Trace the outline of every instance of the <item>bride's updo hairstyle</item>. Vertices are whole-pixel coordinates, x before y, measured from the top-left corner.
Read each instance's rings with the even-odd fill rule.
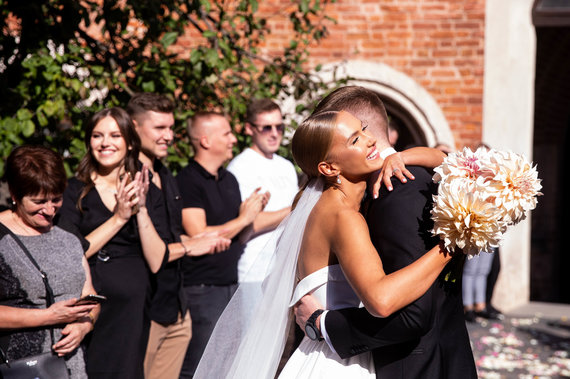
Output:
[[[335,111],[326,111],[313,114],[302,122],[296,130],[292,140],[292,153],[296,163],[308,177],[309,181],[321,175],[318,169],[319,163],[327,159],[332,143],[336,123],[339,112]]]
[[[318,167],[319,163],[326,160],[330,151],[336,126],[337,119],[340,112],[336,111],[324,111],[313,114],[303,121],[296,130],[292,140],[292,153],[296,163],[307,176],[307,180],[296,196],[293,202],[293,209],[303,192],[303,191],[311,180],[321,176]]]

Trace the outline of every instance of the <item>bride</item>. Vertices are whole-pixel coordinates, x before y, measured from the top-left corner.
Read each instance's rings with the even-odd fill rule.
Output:
[[[305,294],[312,293],[328,309],[346,308],[362,303],[372,315],[386,317],[417,299],[427,290],[451,258],[436,246],[411,265],[388,275],[384,273],[381,261],[370,239],[366,222],[359,210],[369,177],[382,168],[383,161],[376,147],[376,142],[366,131],[366,126],[348,112],[329,111],[313,114],[301,124],[294,135],[292,149],[295,160],[309,179],[293,212],[279,227],[277,248],[262,288],[261,298],[252,298],[252,294],[240,287],[219,320],[196,372],[195,378],[271,378],[275,376],[284,346],[291,318],[290,307]],[[368,352],[349,359],[342,359],[323,341],[314,341],[305,337],[281,373],[281,378],[316,377],[354,377],[375,378],[373,362]],[[419,161],[406,162],[410,164],[420,164],[430,160],[420,155]],[[418,155],[410,154],[411,159],[418,160]]]

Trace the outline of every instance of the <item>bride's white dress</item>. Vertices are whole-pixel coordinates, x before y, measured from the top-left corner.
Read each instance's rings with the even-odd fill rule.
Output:
[[[278,378],[283,379],[293,378],[298,379],[305,378],[316,379],[321,378],[325,379],[338,378],[376,378],[373,359],[370,353],[363,353],[344,360],[330,349],[325,341],[313,341],[305,336],[300,345],[290,358]],[[304,295],[310,293],[327,309],[331,310],[358,306],[362,306],[360,301],[348,283],[339,265],[325,267],[307,276],[297,284],[292,298],[291,305],[295,304]]]

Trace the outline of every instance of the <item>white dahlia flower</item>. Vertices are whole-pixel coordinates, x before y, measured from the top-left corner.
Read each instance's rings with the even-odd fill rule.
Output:
[[[535,166],[528,162],[524,156],[509,151],[507,152],[496,152],[492,159],[497,174],[495,178],[497,183],[493,187],[497,191],[496,196],[495,205],[501,208],[504,213],[504,219],[509,225],[513,225],[526,218],[526,212],[535,209],[537,202],[537,196],[543,195],[540,191],[542,186]]]
[[[490,163],[490,152],[482,147],[474,152],[468,148],[464,148],[463,151],[449,154],[441,165],[434,169],[435,173],[433,177],[434,182],[438,183],[442,181],[448,181],[456,177],[469,179],[478,182],[481,186],[488,180],[494,177],[495,173]]]
[[[477,255],[481,252],[489,251],[493,247],[497,247],[508,224],[502,220],[502,212],[490,201],[484,188],[468,180],[457,180],[441,183],[439,187],[438,195],[434,197],[434,207],[431,212],[434,223],[433,235],[439,235],[444,242],[445,248],[452,253],[457,247],[469,256]]]

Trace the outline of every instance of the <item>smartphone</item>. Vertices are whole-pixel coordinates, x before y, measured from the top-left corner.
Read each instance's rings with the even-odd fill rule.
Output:
[[[89,294],[79,299],[74,305],[82,305],[99,304],[103,302],[107,299],[106,297],[101,295]]]

